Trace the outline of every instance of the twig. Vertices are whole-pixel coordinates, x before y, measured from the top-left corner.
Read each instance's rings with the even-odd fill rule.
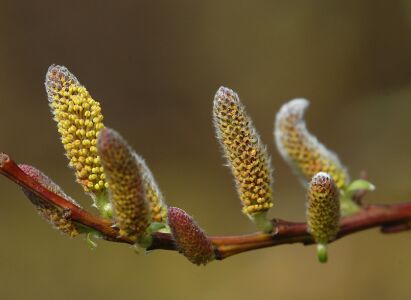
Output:
[[[221,260],[236,254],[257,249],[285,244],[300,243],[306,245],[314,243],[313,238],[307,232],[307,228],[305,223],[290,222],[278,219],[273,219],[277,229],[272,235],[259,232],[247,235],[229,236],[211,236],[210,238],[215,248],[216,259]],[[49,191],[32,178],[24,173],[7,154],[0,153],[0,172],[18,185],[31,191],[44,200],[71,212],[69,217],[74,221],[94,229],[102,234],[105,239],[110,241],[133,244],[131,240],[118,236],[118,229],[110,221],[93,215],[74,205],[69,201]],[[407,203],[388,205],[371,205],[363,206],[360,212],[352,216],[341,218],[340,229],[336,240],[348,235],[374,227],[380,227],[383,233],[392,233],[411,229],[411,203]],[[168,250],[177,250],[170,234],[157,232],[153,234],[153,242],[147,250],[163,249]]]

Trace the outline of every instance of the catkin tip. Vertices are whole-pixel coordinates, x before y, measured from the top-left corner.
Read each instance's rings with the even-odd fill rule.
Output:
[[[232,89],[222,86],[217,90],[217,91],[214,98],[214,104],[219,104],[217,103],[222,101],[226,102],[238,102],[239,100],[237,93],[232,90]]]
[[[280,115],[287,114],[297,114],[302,117],[305,111],[308,107],[310,103],[308,99],[302,98],[298,98],[291,100],[282,106],[279,112],[277,113]]]

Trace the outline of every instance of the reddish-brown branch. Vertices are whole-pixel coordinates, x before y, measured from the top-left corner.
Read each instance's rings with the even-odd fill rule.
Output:
[[[104,219],[97,217],[78,207],[71,202],[48,190],[34,179],[23,172],[13,160],[6,154],[0,152],[0,173],[4,175],[17,184],[31,191],[44,200],[49,202],[70,212],[70,218],[74,221],[101,232],[106,239],[119,242],[132,243],[132,241],[118,235],[118,231],[109,220]]]
[[[45,188],[31,177],[25,174],[9,156],[0,152],[0,173],[4,175],[17,184],[31,191],[43,199],[70,212],[70,218],[74,221],[94,229],[102,234],[106,240],[132,244],[132,241],[118,235],[118,229],[108,220],[95,216],[84,210],[74,205],[69,201],[53,193]],[[277,219],[272,221],[276,223],[276,232],[272,234],[267,234],[259,232],[247,235],[229,236],[211,236],[210,239],[214,245],[217,259],[224,259],[233,255],[252,250],[284,244],[299,243],[306,245],[314,243],[313,239],[307,232],[307,228],[305,223],[290,222]],[[353,233],[375,227],[380,227],[383,233],[392,233],[411,229],[411,203],[402,203],[404,204],[384,205],[365,205],[361,211],[353,216],[342,218],[337,239]],[[153,233],[153,243],[148,250],[162,249],[169,250],[177,250],[170,234],[164,233]]]

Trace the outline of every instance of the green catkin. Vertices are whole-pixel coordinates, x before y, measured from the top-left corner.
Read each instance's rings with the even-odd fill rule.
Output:
[[[340,210],[339,192],[337,187],[331,176],[325,172],[320,172],[313,177],[309,185],[307,196],[307,209],[306,214],[308,230],[315,240],[318,245],[318,255],[321,262],[325,262],[327,260],[326,249],[326,245],[335,238],[339,230]]]
[[[193,263],[197,265],[205,265],[214,259],[214,251],[211,243],[204,232],[188,214],[182,209],[174,207],[170,207],[168,210],[168,223],[178,250],[188,259]]]
[[[347,170],[341,163],[337,156],[318,141],[313,135],[308,132],[303,116],[305,111],[310,103],[305,99],[294,99],[283,105],[276,117],[274,134],[276,143],[279,151],[282,156],[291,167],[302,177],[305,184],[309,182],[313,176],[319,172],[325,172],[330,174],[339,189],[343,189],[349,184],[349,176]]]
[[[222,148],[230,168],[234,177],[238,193],[243,205],[243,213],[252,217],[259,214],[267,212],[272,206],[272,181],[270,159],[252,122],[238,96],[233,90],[223,87],[221,87],[217,92],[214,99],[213,114],[213,120],[217,138]]]
[[[44,218],[48,222],[56,229],[65,234],[71,237],[76,237],[79,233],[79,228],[71,221],[62,208],[55,206],[49,202],[47,202],[32,192],[24,188],[22,190],[36,208],[40,216]],[[19,167],[22,171],[35,180],[50,191],[68,200],[76,206],[80,207],[74,200],[67,196],[61,188],[43,173],[34,167],[33,166],[21,164]]]
[[[140,167],[135,158],[134,152],[123,138],[115,131],[109,128],[105,128],[100,131],[97,145],[98,151],[104,170],[109,187],[109,196],[114,209],[114,219],[120,230],[120,235],[131,239],[136,242],[143,237],[149,224],[150,212],[149,205],[146,198],[146,193],[141,172]]]

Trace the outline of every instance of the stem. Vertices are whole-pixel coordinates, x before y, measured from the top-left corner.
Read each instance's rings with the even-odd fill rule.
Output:
[[[324,263],[326,263],[328,260],[328,256],[327,251],[326,244],[317,244],[317,254],[319,262]]]
[[[113,209],[111,204],[109,200],[107,191],[104,191],[99,194],[95,195],[94,195],[93,199],[96,207],[98,210],[101,216],[106,219],[112,219],[113,215]]]
[[[256,213],[251,216],[251,218],[259,230],[263,231],[264,232],[269,233],[273,231],[273,227],[274,227],[273,223],[269,220],[267,218],[267,212],[259,212],[261,213]]]
[[[247,235],[229,236],[211,236],[210,238],[215,248],[216,259],[220,260],[247,251],[286,244],[298,243],[308,245],[315,243],[312,237],[307,231],[306,223],[291,222],[278,219],[274,219],[270,222],[276,225],[274,233],[265,233],[259,232]],[[19,185],[31,191],[44,200],[62,208],[70,211],[70,218],[74,221],[93,229],[100,233],[104,239],[115,242],[134,244],[134,242],[124,237],[119,237],[118,230],[109,220],[92,215],[86,211],[74,205],[69,201],[53,193],[24,173],[8,155],[0,152],[0,173]],[[399,204],[387,205],[372,205],[362,206],[360,211],[354,215],[341,218],[339,233],[334,241],[348,235],[375,227],[379,227],[385,233],[391,233],[411,229],[411,202]],[[169,233],[155,232],[152,236],[152,244],[147,250],[163,249],[168,250],[177,250],[172,237]]]

